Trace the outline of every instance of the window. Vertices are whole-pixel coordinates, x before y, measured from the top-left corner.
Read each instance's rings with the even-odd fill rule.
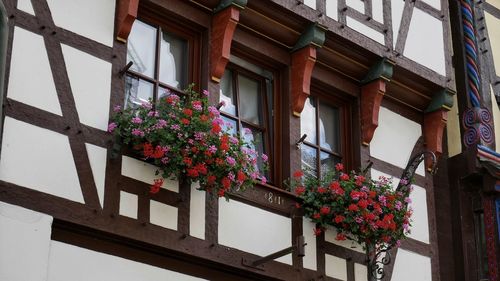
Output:
[[[126,93],[125,98],[125,107],[136,106],[149,99],[156,99],[162,96],[165,92],[172,91],[181,91],[187,87],[189,82],[193,80],[191,68],[194,50],[194,41],[190,38],[185,38],[178,35],[182,32],[175,32],[169,29],[164,28],[159,25],[146,23],[140,20],[136,20],[133,25],[127,44],[127,62],[133,62],[132,66],[127,70],[125,79],[126,83],[125,88]]]
[[[325,102],[325,100],[318,97],[310,97],[306,100],[301,117],[301,135],[307,135],[301,147],[301,158],[303,170],[316,176],[321,177],[333,169],[336,163],[340,163],[343,159],[343,147],[341,135],[342,130],[341,115],[342,111],[340,108]]]
[[[240,133],[245,138],[248,143],[253,142],[255,150],[260,154],[264,153],[270,156],[271,146],[271,137],[270,133],[272,130],[271,113],[272,101],[272,75],[268,72],[241,60],[240,63],[253,68],[261,74],[256,73],[235,65],[230,65],[226,70],[220,82],[220,101],[224,104],[220,109],[222,118],[224,119],[227,125],[226,129],[233,134]],[[263,164],[259,157],[258,165],[260,170],[262,170]]]

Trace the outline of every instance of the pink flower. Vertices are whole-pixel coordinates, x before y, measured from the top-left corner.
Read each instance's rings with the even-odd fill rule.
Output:
[[[132,129],[132,135],[137,136],[143,137],[145,135],[143,131],[138,129]]]
[[[208,151],[212,153],[214,153],[218,150],[217,149],[215,145],[211,145],[210,147],[209,145]]]
[[[113,111],[116,112],[120,112],[121,110],[121,106],[117,105],[116,104],[113,108]]]
[[[268,156],[266,154],[262,154],[262,156],[261,156],[263,161],[266,162],[268,161]]]
[[[201,111],[202,109],[202,102],[200,101],[193,101],[192,104],[193,109],[198,110],[196,111]]]
[[[139,117],[133,117],[131,121],[132,123],[136,124],[140,124],[144,121]]]
[[[108,132],[110,132],[110,133],[114,131],[117,126],[117,124],[113,122],[109,124],[108,127]]]
[[[203,96],[204,95],[205,96],[209,96],[209,91],[205,89],[202,91]]]
[[[226,159],[227,163],[231,166],[234,166],[236,163],[235,159],[231,157],[227,157]]]
[[[267,180],[265,176],[262,176],[261,178],[261,182],[264,184],[268,183],[267,182]]]
[[[408,197],[404,199],[405,203],[409,204],[413,202],[412,201],[410,197]]]

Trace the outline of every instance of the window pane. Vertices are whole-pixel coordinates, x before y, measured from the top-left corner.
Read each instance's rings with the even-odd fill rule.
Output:
[[[156,28],[146,24],[138,20],[135,20],[130,34],[128,39],[127,48],[127,62],[132,60],[133,64],[130,69],[152,78],[154,77],[156,45]]]
[[[226,117],[222,116],[221,117],[224,121],[224,125],[222,126],[222,130],[225,132],[227,132],[232,135],[236,135],[237,131],[237,123],[236,121]]]
[[[302,170],[306,173],[312,176],[317,176],[317,150],[314,148],[304,144],[302,145],[301,146],[301,150]]]
[[[240,102],[240,117],[244,120],[254,124],[261,125],[261,112],[262,106],[261,102],[259,98],[259,92],[260,86],[258,82],[250,79],[241,75],[238,75],[238,87]]]
[[[321,174],[322,178],[326,173],[333,171],[334,171],[335,164],[340,162],[340,159],[337,157],[331,154],[324,152],[321,151],[320,154]]]
[[[172,93],[176,94],[176,93],[167,88],[162,87],[158,87],[157,100],[162,99],[160,98],[164,98],[172,94]]]
[[[187,77],[188,61],[187,56],[188,50],[187,41],[186,41],[162,31],[161,37],[160,56],[159,60],[160,62],[160,81],[178,89],[185,89],[187,86]]]
[[[222,108],[221,106],[221,111],[236,116],[236,103],[233,90],[232,71],[227,69],[224,73],[220,83],[220,102],[224,102],[225,104]]]
[[[264,153],[264,144],[263,133],[260,131],[243,126],[243,137],[246,142],[250,144],[250,147],[256,151],[258,151],[257,152],[259,156]],[[257,166],[259,170],[259,171],[263,171],[263,165],[261,157],[257,157]]]
[[[301,135],[307,134],[306,141],[311,142],[309,143],[317,144],[316,139],[316,113],[315,100],[312,98],[308,98],[305,102],[304,108],[302,112],[300,117],[301,125]]]
[[[125,80],[125,109],[130,107],[134,108],[140,105],[144,102],[148,102],[149,100],[153,98],[153,84],[135,77],[127,75]]]
[[[320,117],[320,143],[321,147],[328,149],[335,152],[340,152],[340,129],[339,112],[338,108],[331,107],[320,102],[319,119]]]

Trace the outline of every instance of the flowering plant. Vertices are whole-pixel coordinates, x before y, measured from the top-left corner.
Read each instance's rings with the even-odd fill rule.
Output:
[[[317,224],[314,233],[318,235],[325,231],[327,226],[333,226],[338,232],[336,240],[352,240],[366,247],[384,243],[391,246],[396,245],[409,234],[410,220],[413,211],[407,207],[410,202],[409,191],[393,190],[389,179],[382,177],[377,181],[367,178],[363,175],[352,172],[348,174],[344,172],[343,164],[336,164],[335,170],[321,179],[307,175],[300,171],[295,172],[291,184],[296,195],[304,201],[297,206],[304,209],[305,215]]]
[[[108,131],[121,138],[124,144],[130,145],[143,159],[153,162],[158,168],[157,174],[161,174],[161,178],[155,180],[149,192],[157,193],[166,178],[183,179],[189,182],[200,182],[200,189],[215,193],[220,197],[227,196],[228,191],[242,190],[252,185],[254,180],[259,179],[265,181],[265,177],[260,175],[257,165],[257,157],[262,157],[263,162],[267,161],[267,155],[258,156],[251,143],[246,142],[241,135],[231,135],[223,129],[225,124],[217,108],[208,104],[208,90],[198,94],[190,85],[183,95],[178,95],[168,92],[156,102],[145,102],[135,108],[122,109],[115,106],[115,113],[108,127]]]

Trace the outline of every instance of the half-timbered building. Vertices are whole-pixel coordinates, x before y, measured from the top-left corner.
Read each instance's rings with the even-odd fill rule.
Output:
[[[495,142],[495,135],[500,135],[500,113],[497,102],[500,97],[500,2],[496,0],[188,0],[1,0],[0,5],[0,89],[2,96],[0,171],[0,281],[113,280],[331,280],[362,281],[380,277],[384,280],[409,281],[498,280],[500,188],[499,179],[500,147]],[[268,182],[232,195],[228,202],[185,183],[166,181],[157,195],[149,192],[157,168],[125,150],[117,151],[114,137],[106,131],[115,106],[128,107],[145,100],[160,98],[166,90],[181,93],[191,82],[197,90],[209,90],[211,104],[226,103],[220,108],[222,117],[234,126],[234,131],[250,129],[260,151],[269,155]],[[320,176],[340,161],[350,170],[369,168],[370,177],[389,176],[397,184],[411,158],[427,151],[437,156],[437,172],[429,155],[416,167],[411,205],[414,210],[411,234],[399,247],[386,253],[391,262],[383,267],[383,277],[369,271],[364,250],[354,243],[336,240],[334,228],[315,237],[312,223],[295,207],[299,199],[282,184],[295,171],[307,167]],[[305,256],[286,250],[281,257],[260,263],[262,257],[297,246],[297,237],[305,238]]]

